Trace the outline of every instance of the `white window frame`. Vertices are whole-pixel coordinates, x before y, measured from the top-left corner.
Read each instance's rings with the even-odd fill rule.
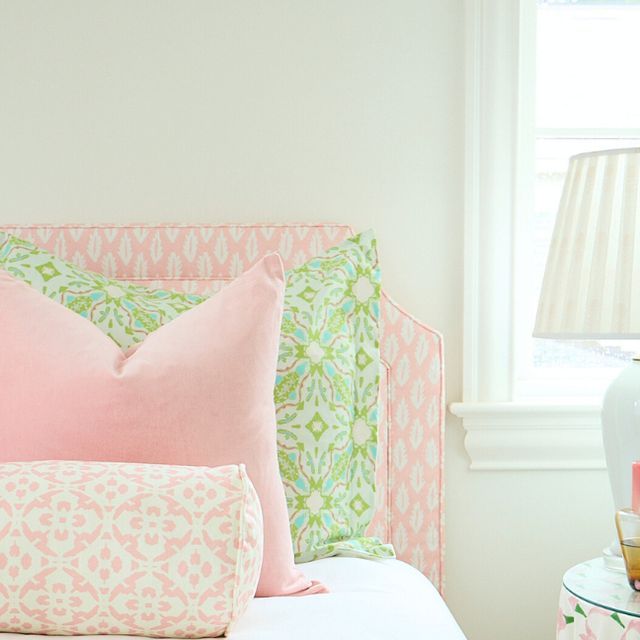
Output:
[[[599,402],[521,403],[513,400],[516,343],[515,324],[521,297],[527,293],[517,291],[517,247],[527,239],[519,237],[515,214],[533,202],[535,107],[534,93],[536,0],[466,0],[466,56],[464,273],[463,400],[450,405],[451,412],[462,419],[466,431],[465,446],[471,459],[471,469],[499,470],[556,469],[605,469],[601,439]]]

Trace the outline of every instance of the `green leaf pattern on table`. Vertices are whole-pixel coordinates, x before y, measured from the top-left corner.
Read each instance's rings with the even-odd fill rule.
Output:
[[[375,468],[377,441],[378,361],[378,332],[380,281],[375,239],[370,231],[348,240],[302,266],[288,271],[277,378],[274,393],[278,423],[278,455],[289,510],[294,551],[298,562],[334,555],[393,557],[393,547],[363,534],[372,517],[375,500]],[[143,287],[90,272],[59,258],[22,239],[0,232],[0,268],[91,321],[126,351],[162,325],[203,301],[202,296]]]
[[[564,586],[561,590],[556,628],[556,640],[637,640],[640,636],[640,617],[632,615],[628,612],[617,611],[611,606],[597,605],[575,595]],[[617,588],[613,583],[617,581],[617,572],[610,572],[614,579],[605,581],[595,575],[590,577],[586,593],[597,601],[605,594],[607,600],[614,595]],[[635,596],[629,587],[627,598],[623,598],[618,605],[624,610]],[[574,568],[574,576],[579,574]],[[593,563],[584,563],[583,567]],[[581,584],[581,590],[586,587]]]
[[[610,610],[587,603],[582,604],[564,590],[563,591],[556,630],[558,640],[629,640],[640,637],[640,625],[638,619],[634,618],[630,619]]]

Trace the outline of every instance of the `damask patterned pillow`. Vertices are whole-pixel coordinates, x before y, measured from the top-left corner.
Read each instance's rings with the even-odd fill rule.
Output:
[[[337,554],[382,557],[393,557],[393,548],[363,534],[373,515],[375,500],[375,470],[377,445],[378,356],[380,278],[374,233],[365,232],[288,272],[275,396],[278,424],[278,456],[288,504],[295,558],[300,562]],[[0,232],[0,268],[92,321],[125,350],[145,338],[152,331],[203,300],[201,296],[157,290],[118,281],[81,269],[17,237]]]
[[[255,594],[262,558],[262,517],[258,497],[242,465],[215,468],[95,462],[48,461],[0,464],[0,632],[61,635],[108,634],[193,638],[222,636],[242,614]]]

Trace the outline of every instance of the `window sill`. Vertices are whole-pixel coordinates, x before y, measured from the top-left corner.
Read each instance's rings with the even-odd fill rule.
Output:
[[[577,405],[557,404],[487,403],[452,403],[449,408],[453,415],[461,418],[466,431],[465,446],[471,461],[470,468],[474,470],[578,470],[606,468],[601,436],[600,404]]]

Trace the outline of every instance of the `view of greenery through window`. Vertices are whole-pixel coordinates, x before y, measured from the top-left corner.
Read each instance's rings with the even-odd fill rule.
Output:
[[[533,239],[528,257],[533,292],[530,314],[532,328],[547,253],[569,157],[577,153],[604,149],[640,146],[640,85],[637,68],[640,55],[640,1],[539,0],[537,14],[536,93],[536,164],[534,212],[527,229]],[[553,369],[583,369],[583,375],[590,373],[592,368],[609,369],[608,377],[640,351],[640,341],[570,341],[530,339],[528,375],[541,377]]]

